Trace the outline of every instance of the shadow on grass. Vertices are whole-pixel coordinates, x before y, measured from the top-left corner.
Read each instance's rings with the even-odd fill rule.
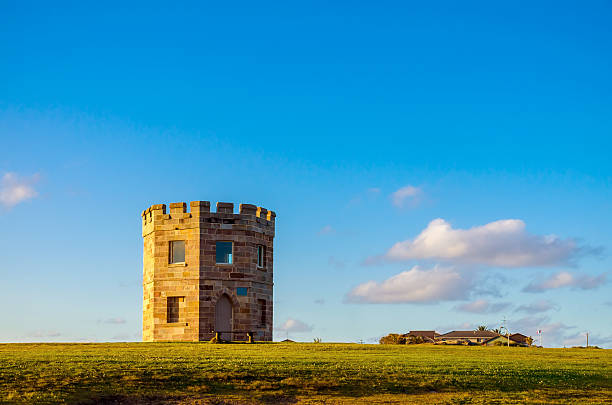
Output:
[[[256,403],[264,405],[271,405],[275,404],[282,405],[290,405],[299,402],[295,396],[282,394],[271,394],[258,395],[250,400],[240,399],[224,398],[212,396],[206,398],[181,395],[105,395],[76,402],[79,405],[135,405],[139,404],[154,405],[170,404],[181,405],[244,405]]]

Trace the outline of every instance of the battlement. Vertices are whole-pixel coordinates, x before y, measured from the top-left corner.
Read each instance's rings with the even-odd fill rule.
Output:
[[[216,212],[211,211],[211,205],[209,201],[193,201],[189,203],[189,211],[186,202],[170,203],[168,213],[166,204],[159,204],[153,205],[142,212],[143,227],[153,222],[158,221],[175,218],[184,219],[188,218],[214,216],[221,213],[225,218],[228,214],[236,217],[249,216],[264,220],[266,225],[274,226],[276,216],[276,212],[251,204],[239,204],[239,213],[234,213],[234,203],[222,202],[217,202],[216,207]]]

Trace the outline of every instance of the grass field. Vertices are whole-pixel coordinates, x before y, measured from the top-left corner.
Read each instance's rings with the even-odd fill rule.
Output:
[[[187,403],[218,404],[267,403],[499,403],[518,402],[545,403],[612,403],[612,351],[598,349],[553,349],[416,345],[408,346],[293,343],[248,344],[166,343],[119,343],[115,344],[0,344],[0,402],[137,403]]]

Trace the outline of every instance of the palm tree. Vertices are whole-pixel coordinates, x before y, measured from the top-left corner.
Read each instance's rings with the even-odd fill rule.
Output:
[[[498,334],[501,334],[501,329],[499,328],[495,328],[497,329],[493,329],[492,332],[494,332]]]
[[[476,331],[485,331],[487,330],[487,326],[485,325],[481,325],[477,327]]]

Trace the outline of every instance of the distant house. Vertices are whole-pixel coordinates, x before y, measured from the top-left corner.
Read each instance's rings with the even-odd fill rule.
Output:
[[[413,337],[419,337],[423,338],[424,341],[428,343],[435,343],[436,339],[441,335],[434,331],[410,331],[410,332],[403,335],[402,336],[406,338]]]
[[[436,339],[437,342],[442,343],[461,343],[463,342],[475,344],[481,344],[493,338],[500,336],[497,332],[489,331],[469,330],[471,331],[452,331],[445,334],[439,335]]]
[[[532,339],[533,338],[531,338],[519,333],[515,333],[511,335],[510,334],[510,339],[514,341],[515,341],[527,346],[531,345]]]
[[[509,338],[503,335],[498,336],[490,339],[482,343],[487,346],[502,345],[508,345],[508,340],[510,346],[528,346],[530,345],[528,337],[519,333],[516,333],[509,336]]]

